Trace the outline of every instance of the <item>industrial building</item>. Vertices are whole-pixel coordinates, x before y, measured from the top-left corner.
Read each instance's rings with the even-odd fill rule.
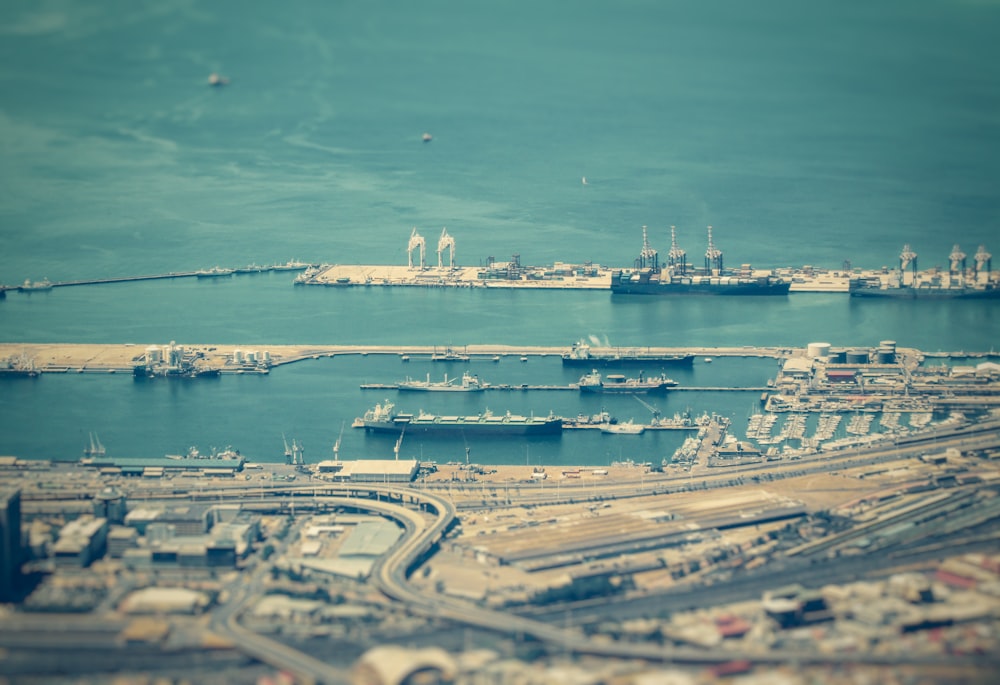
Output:
[[[416,476],[419,466],[417,460],[362,460],[350,461],[328,460],[316,464],[317,473],[327,477],[336,482],[369,483],[405,483],[412,482]]]

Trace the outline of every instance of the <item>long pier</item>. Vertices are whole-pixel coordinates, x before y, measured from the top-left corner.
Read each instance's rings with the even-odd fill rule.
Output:
[[[517,385],[505,384],[490,384],[481,386],[481,391],[579,391],[579,384],[572,383],[565,385],[546,385],[524,384]],[[663,390],[652,390],[647,393],[652,395],[680,391],[717,392],[745,392],[774,390],[765,386],[753,387],[738,387],[672,386]],[[359,385],[361,390],[398,390],[401,386],[397,383],[367,383]],[[648,394],[641,392],[620,392],[607,394],[627,395]],[[455,390],[443,392],[477,392],[473,390],[466,391],[456,388]]]
[[[158,274],[152,274],[86,279],[52,282],[46,280],[33,282],[27,281],[23,284],[19,285],[0,284],[0,292],[12,291],[29,292],[42,292],[57,288],[77,286],[95,285],[189,278],[205,278],[209,280],[216,278],[223,278],[235,275],[249,275],[274,271],[302,271],[312,265],[301,263],[292,263],[285,265],[259,266],[231,269],[224,269],[222,273],[214,273],[210,270],[183,271]]]

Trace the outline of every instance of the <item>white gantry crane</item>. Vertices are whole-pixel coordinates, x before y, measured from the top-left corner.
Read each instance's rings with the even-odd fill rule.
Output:
[[[419,247],[419,269],[425,269],[425,259],[426,243],[424,238],[418,233],[416,228],[413,227],[407,248],[408,256],[408,267],[413,269],[413,251]]]
[[[911,285],[915,278],[917,270],[917,254],[913,252],[909,244],[904,244],[902,251],[899,256],[900,270],[904,286],[905,284],[905,275],[908,267],[911,267]]]
[[[723,252],[714,246],[712,234],[712,226],[707,226],[708,238],[708,246],[705,255],[705,267],[706,271],[715,274],[721,274],[723,267]]]
[[[979,245],[978,249],[974,256],[975,267],[976,274],[985,273],[988,281],[989,274],[991,267],[991,254],[987,252],[984,245]]]
[[[949,256],[951,273],[963,273],[966,269],[966,262],[967,254],[961,251],[959,244],[955,244]]]
[[[445,226],[442,231],[438,244],[437,251],[438,263],[438,267],[442,268],[442,254],[446,248],[449,252],[449,268],[454,268],[455,264],[455,242],[453,237],[448,234]]]
[[[647,226],[642,226],[643,244],[639,259],[639,268],[647,268],[655,270],[658,268],[658,254],[656,250],[652,248],[648,240]]]
[[[686,252],[680,248],[676,240],[676,227],[671,225],[671,246],[668,255],[668,266],[682,274],[686,271]]]

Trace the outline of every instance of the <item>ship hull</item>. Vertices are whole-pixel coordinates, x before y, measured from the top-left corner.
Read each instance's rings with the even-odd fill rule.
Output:
[[[575,357],[571,355],[562,355],[562,365],[596,368],[610,368],[642,364],[651,365],[692,365],[695,357],[694,355],[658,355],[628,354],[616,355],[612,354],[604,355],[597,353],[592,353],[587,357]]]
[[[610,384],[602,385],[581,385],[579,390],[583,393],[594,394],[638,394],[659,393],[666,392],[668,386],[664,384],[624,384],[620,385]]]
[[[783,296],[789,293],[791,282],[764,277],[753,279],[729,277],[693,277],[680,280],[660,281],[656,273],[644,272],[628,275],[621,272],[613,272],[611,282],[611,290],[612,294],[665,296],[676,295],[754,296]]]
[[[863,288],[853,289],[849,292],[851,297],[864,298],[928,299],[1000,299],[1000,288],[986,288],[982,289],[966,288],[920,288],[900,287],[898,288]]]
[[[416,386],[399,384],[396,389],[400,391],[411,392],[481,392],[485,389],[481,387],[441,386]]]
[[[399,433],[403,431],[408,434],[414,433],[430,435],[537,435],[560,434],[562,429],[562,421],[558,418],[531,421],[508,420],[504,421],[473,419],[466,421],[460,419],[445,421],[431,419],[426,421],[415,419],[408,421],[376,421],[364,420],[363,425],[366,432],[381,433]]]
[[[724,284],[717,285],[709,284],[702,285],[692,284],[627,283],[612,283],[611,290],[613,294],[630,295],[675,296],[686,295],[725,296],[783,296],[789,293],[791,283],[780,283],[762,284],[754,283],[730,285]]]

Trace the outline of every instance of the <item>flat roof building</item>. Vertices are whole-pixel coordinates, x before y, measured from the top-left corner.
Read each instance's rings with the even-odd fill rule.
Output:
[[[417,460],[370,460],[338,461],[328,460],[317,464],[319,473],[329,475],[334,481],[341,482],[393,483],[412,482],[418,471],[419,466]]]

